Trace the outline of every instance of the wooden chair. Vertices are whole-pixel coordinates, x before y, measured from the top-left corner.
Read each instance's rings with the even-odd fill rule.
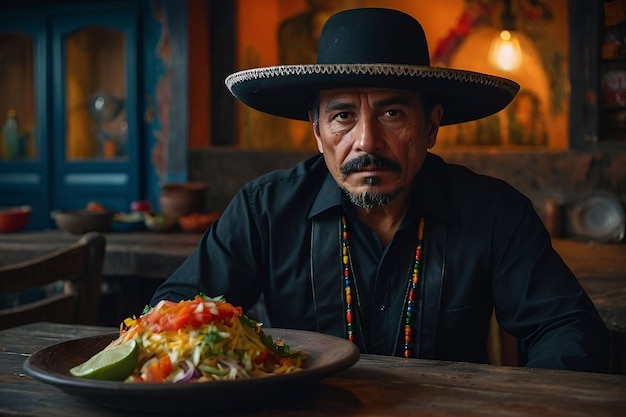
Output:
[[[35,291],[43,294],[47,288],[48,292],[41,298],[5,308],[0,308],[0,329],[41,321],[68,323],[96,324],[99,297],[101,292],[102,271],[105,252],[105,237],[98,233],[92,232],[84,235],[75,243],[40,257],[3,266],[0,266],[0,295],[6,300]],[[58,291],[49,291],[54,287]]]

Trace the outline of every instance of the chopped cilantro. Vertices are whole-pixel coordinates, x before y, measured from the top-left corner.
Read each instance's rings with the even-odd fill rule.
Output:
[[[214,349],[216,344],[229,337],[231,335],[226,332],[221,332],[214,326],[209,326],[207,332],[204,337],[204,341],[209,345],[212,350]]]

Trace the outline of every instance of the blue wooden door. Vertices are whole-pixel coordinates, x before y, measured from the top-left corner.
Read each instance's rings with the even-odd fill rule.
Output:
[[[187,28],[185,3],[174,0],[133,0],[125,1],[66,4],[62,2],[46,2],[37,7],[15,6],[0,12],[0,128],[8,112],[16,110],[21,144],[19,152],[6,145],[0,130],[0,207],[29,204],[34,211],[27,229],[35,231],[55,226],[49,214],[53,210],[85,207],[89,201],[96,201],[113,211],[128,211],[131,201],[149,198],[156,210],[161,183],[186,180],[187,132]]]
[[[48,57],[47,19],[40,15],[2,13],[0,17],[0,125],[5,125],[8,113],[16,116],[15,133],[11,134],[7,129],[0,130],[0,207],[30,205],[33,211],[27,229],[33,230],[45,228],[49,222],[51,174],[51,159],[49,153],[49,145],[51,138],[48,98]]]
[[[52,201],[52,209],[71,209],[85,207],[89,201],[96,201],[107,208],[116,211],[129,211],[130,202],[141,196],[140,119],[138,113],[138,49],[139,14],[131,4],[128,9],[76,11],[55,15],[51,22],[52,62],[52,143],[54,190]]]

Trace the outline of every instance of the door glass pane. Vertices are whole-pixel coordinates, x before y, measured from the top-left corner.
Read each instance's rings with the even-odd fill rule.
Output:
[[[0,160],[21,160],[38,158],[37,143],[34,136],[35,129],[34,90],[33,40],[29,35],[21,33],[0,33],[0,124],[3,128],[0,132]]]
[[[66,158],[70,160],[99,159],[127,158],[127,127],[126,107],[125,39],[123,32],[101,27],[88,27],[73,33],[65,39],[66,85]]]

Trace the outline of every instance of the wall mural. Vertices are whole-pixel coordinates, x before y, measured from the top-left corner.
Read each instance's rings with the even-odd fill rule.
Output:
[[[187,131],[188,127],[187,92],[188,73],[186,52],[187,38],[186,9],[176,0],[152,0],[151,5],[154,34],[150,37],[157,43],[153,46],[155,79],[153,95],[146,98],[149,103],[144,119],[152,128],[150,134],[153,139],[151,151],[151,160],[157,180],[155,183],[159,186],[164,183],[186,180],[187,170]],[[176,106],[170,105],[177,102]]]
[[[513,79],[522,85],[520,93],[507,109],[493,116],[477,121],[441,128],[436,148],[460,148],[565,149],[569,146],[567,124],[569,110],[568,77],[567,67],[569,48],[568,0],[511,0],[511,11],[514,17],[514,28],[518,31],[524,60],[521,68],[509,72],[493,67],[486,58],[491,44],[501,29],[505,3],[501,0],[441,0],[435,3],[400,0],[238,0],[238,69],[280,64],[314,63],[319,32],[328,16],[340,10],[358,7],[389,7],[399,9],[415,16],[424,25],[431,51],[431,64],[438,66],[446,66],[489,73]],[[284,149],[317,150],[308,123],[281,119],[238,105],[238,147],[249,149]]]

